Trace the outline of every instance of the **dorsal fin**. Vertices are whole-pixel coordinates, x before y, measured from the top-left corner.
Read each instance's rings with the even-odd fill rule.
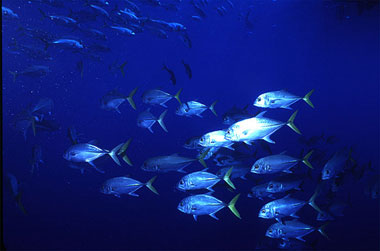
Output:
[[[256,114],[256,118],[260,118],[264,116],[264,114],[268,111],[264,111],[260,112],[257,116]]]

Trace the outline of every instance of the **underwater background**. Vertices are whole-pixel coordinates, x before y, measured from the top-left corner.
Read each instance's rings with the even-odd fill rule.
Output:
[[[324,164],[339,150],[346,147],[351,149],[352,158],[363,171],[358,176],[355,169],[346,170],[344,180],[334,195],[349,202],[342,215],[331,221],[326,228],[328,240],[316,231],[304,237],[306,241],[300,249],[361,250],[380,250],[379,201],[378,197],[379,167],[379,6],[377,1],[320,1],[282,0],[272,1],[204,0],[184,1],[116,0],[100,1],[4,0],[1,5],[10,9],[18,16],[3,15],[2,23],[3,187],[2,241],[5,249],[65,249],[196,250],[219,250],[278,249],[278,240],[265,237],[266,229],[277,221],[258,218],[259,209],[272,199],[247,198],[250,189],[272,177],[248,173],[245,179],[235,179],[236,192],[220,185],[212,195],[227,203],[237,194],[241,195],[235,206],[243,219],[238,219],[226,208],[217,213],[219,221],[207,216],[199,216],[197,221],[177,209],[178,203],[191,194],[176,189],[177,182],[186,174],[180,172],[156,173],[146,172],[140,168],[146,159],[175,153],[192,158],[196,158],[197,152],[183,147],[188,138],[229,127],[223,123],[223,115],[234,106],[246,109],[253,117],[263,109],[252,105],[259,95],[268,91],[285,90],[302,97],[311,90],[315,90],[311,98],[314,109],[301,100],[291,106],[298,111],[295,123],[303,135],[299,136],[286,126],[271,136],[275,144],[245,146],[242,142],[236,147],[253,156],[245,164],[250,168],[257,159],[269,155],[284,152],[296,158],[312,149],[323,153],[311,161],[314,167],[301,190],[294,193],[296,197],[307,201],[318,186]],[[201,117],[186,117],[175,114],[178,103],[175,99],[167,101],[166,132],[156,123],[152,126],[154,133],[135,125],[138,115],[149,107],[151,113],[158,117],[166,108],[144,104],[141,97],[145,90],[157,88],[173,95],[182,87],[181,102],[195,100],[208,106],[217,100],[215,107],[218,117],[206,110]],[[85,162],[86,169],[83,173],[70,167],[63,154],[72,145],[68,135],[68,128],[76,128],[81,143],[97,139],[97,146],[109,150],[131,138],[127,154],[134,166],[116,164],[107,155],[93,162],[105,173],[98,172]],[[117,11],[131,6],[130,1],[138,6],[138,17],[180,23],[186,27],[185,31],[151,30],[140,21],[133,36],[110,29]],[[108,179],[126,175],[144,183],[157,174],[154,184],[159,196],[144,188],[137,191],[139,197],[123,195],[119,198],[101,193],[102,184]],[[44,118],[53,121],[54,126],[39,130],[33,135],[32,128],[18,127],[19,114],[43,98],[50,98],[55,104]],[[120,113],[101,109],[101,98],[114,88],[127,96],[136,86],[138,90],[134,97],[136,111],[126,102],[119,106]],[[86,27],[102,31],[107,39],[98,39],[75,26],[62,25],[46,15],[70,16]],[[86,54],[71,48],[50,45],[50,39],[74,38],[86,46]],[[14,196],[6,186],[7,172],[16,177],[26,215],[18,206]],[[302,222],[318,227],[325,223],[316,220],[318,212],[306,205],[298,213]],[[268,109],[266,116],[286,122],[293,112],[286,109]],[[41,150],[39,168],[31,172],[36,146]],[[38,65],[48,67],[48,71],[27,74],[25,69]],[[196,161],[185,169],[187,173],[202,170],[201,164]],[[210,172],[216,173],[219,168],[210,158],[206,162]],[[175,74],[176,82],[171,81],[164,64]],[[192,77],[187,76],[183,61],[191,67]],[[103,14],[89,4],[99,6],[110,15]],[[322,205],[328,199],[320,196],[316,203]],[[313,136],[320,143],[304,143]],[[377,195],[371,194],[374,181],[377,185]],[[297,167],[302,172],[308,168],[302,164]],[[124,63],[123,73],[119,68]]]

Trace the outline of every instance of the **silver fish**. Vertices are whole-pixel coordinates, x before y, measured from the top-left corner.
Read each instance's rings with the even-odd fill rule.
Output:
[[[143,186],[145,186],[148,188],[154,193],[158,195],[158,193],[156,189],[152,186],[152,184],[157,177],[158,176],[155,176],[147,182],[145,183],[141,183],[141,182],[131,178],[127,177],[118,177],[112,178],[104,182],[102,186],[101,191],[102,193],[107,194],[113,195],[120,198],[120,195],[127,194],[129,195],[138,197],[139,195],[134,193]]]
[[[167,110],[166,110],[160,115],[158,119],[150,112],[150,108],[147,109],[147,110],[139,114],[137,120],[137,124],[139,127],[146,128],[152,133],[153,133],[153,130],[151,128],[157,121],[165,132],[168,132],[164,123],[164,120],[163,120],[167,112]]]
[[[200,195],[196,195],[187,197],[182,200],[179,204],[177,208],[180,211],[187,214],[192,214],[195,220],[197,220],[197,216],[202,215],[208,215],[212,217],[217,220],[219,219],[215,215],[217,212],[226,207],[228,207],[235,216],[241,219],[239,212],[236,210],[235,205],[240,195],[240,194],[237,195],[227,204],[218,199],[214,197],[209,195],[202,194]]]
[[[254,103],[254,106],[265,108],[277,108],[292,109],[290,106],[300,100],[303,100],[313,108],[314,108],[314,106],[310,100],[310,97],[314,91],[314,89],[313,89],[303,97],[300,97],[292,94],[284,90],[269,92],[262,94],[258,96]]]
[[[160,90],[156,89],[152,89],[144,92],[142,96],[143,102],[144,103],[154,105],[160,105],[166,108],[167,108],[166,104],[164,104],[173,98],[174,97],[181,105],[181,102],[179,98],[179,96],[182,91],[182,89],[179,90],[174,96],[170,94]]]

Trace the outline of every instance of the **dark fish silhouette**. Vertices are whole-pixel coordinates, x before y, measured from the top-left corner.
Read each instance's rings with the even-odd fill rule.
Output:
[[[163,69],[167,71],[170,75],[170,79],[173,85],[177,84],[176,83],[176,78],[174,72],[170,69],[164,64],[163,65]]]
[[[187,76],[188,74],[189,79],[193,78],[192,77],[192,71],[190,65],[184,62],[184,60],[182,60],[182,64],[184,65]]]

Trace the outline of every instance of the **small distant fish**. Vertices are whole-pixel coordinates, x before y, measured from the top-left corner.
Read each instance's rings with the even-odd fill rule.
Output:
[[[328,239],[327,235],[324,231],[326,224],[322,226],[319,228],[315,228],[309,225],[303,223],[297,220],[293,220],[291,221],[285,221],[285,224],[280,223],[276,223],[272,225],[267,229],[266,234],[267,237],[286,240],[286,241],[290,239],[290,238],[294,238],[304,242],[306,241],[301,237],[303,237],[317,230],[319,232]]]
[[[195,161],[199,161],[206,169],[207,167],[205,161],[204,163],[204,158],[207,153],[207,152],[201,156],[195,159],[196,158],[190,158],[179,156],[178,154],[174,154],[166,156],[161,156],[150,158],[145,161],[141,167],[142,170],[152,172],[156,172],[165,173],[171,171],[184,172],[184,168],[185,168]]]
[[[77,27],[77,21],[74,19],[70,17],[64,16],[48,15],[41,9],[39,9],[39,10],[43,17],[47,18],[53,21],[58,24],[62,24],[69,27]]]
[[[107,194],[113,195],[119,198],[120,198],[121,195],[126,194],[138,197],[139,195],[135,193],[136,191],[144,186],[148,188],[154,193],[158,195],[158,193],[156,189],[152,186],[152,184],[158,176],[155,176],[147,182],[145,183],[141,183],[141,182],[131,178],[127,177],[118,177],[112,178],[108,180],[102,185],[101,190],[102,193]]]
[[[109,26],[113,29],[120,31],[121,33],[134,36],[135,34],[135,32],[130,29],[126,27],[116,26]]]
[[[109,16],[109,14],[106,10],[99,6],[92,4],[88,5],[93,9],[97,11],[99,13],[108,18]]]
[[[5,18],[17,19],[20,17],[10,9],[6,7],[2,6],[2,17]]]
[[[182,177],[180,181],[178,182],[177,187],[180,190],[185,191],[205,189],[209,190],[209,191],[213,192],[215,191],[211,188],[214,186],[222,180],[224,180],[231,188],[236,189],[234,185],[230,179],[231,173],[233,168],[232,167],[223,175],[225,176],[220,176],[204,171],[193,172]]]
[[[187,76],[188,74],[189,79],[193,78],[192,77],[192,71],[190,65],[184,62],[184,60],[182,60],[182,64],[184,65]]]
[[[313,152],[314,151],[310,151],[303,159],[300,159],[296,158],[286,155],[283,153],[277,155],[273,155],[261,158],[256,161],[253,165],[251,171],[252,173],[261,174],[269,174],[281,172],[291,173],[292,171],[290,169],[300,162],[304,163],[306,165],[310,168],[313,169],[313,168],[309,161],[309,158]]]
[[[164,104],[173,98],[174,97],[181,105],[181,102],[179,98],[180,93],[182,92],[182,87],[175,95],[171,95],[171,94],[165,92],[158,89],[151,89],[144,92],[142,96],[143,103],[147,104],[156,105],[160,105],[166,108],[167,108],[166,104]]]
[[[152,134],[153,132],[153,131],[151,127],[157,122],[159,123],[162,128],[165,132],[169,132],[168,131],[164,123],[164,118],[167,112],[167,110],[166,110],[160,115],[158,119],[150,112],[150,108],[148,108],[148,109],[138,115],[137,121],[137,125],[140,127],[148,129]]]
[[[228,207],[235,216],[241,219],[239,212],[236,210],[235,205],[240,195],[240,194],[237,195],[227,204],[216,198],[212,196],[204,194],[196,195],[187,197],[182,200],[179,204],[177,208],[180,211],[184,213],[193,215],[195,222],[199,215],[208,215],[212,217],[217,220],[219,219],[215,215],[217,212],[226,207]]]
[[[8,188],[9,191],[11,195],[16,202],[18,207],[22,212],[25,215],[27,215],[27,213],[24,207],[21,199],[22,197],[22,193],[20,189],[20,184],[17,179],[14,175],[10,173],[6,173],[5,176],[5,187]]]
[[[53,40],[52,44],[60,45],[64,46],[68,48],[79,49],[83,49],[84,47],[84,45],[80,42],[76,40],[72,39],[59,39],[54,41]]]
[[[63,155],[63,158],[69,161],[74,162],[86,162],[90,164],[91,166],[96,167],[93,163],[93,161],[107,154],[108,155],[113,159],[116,164],[121,165],[116,155],[120,148],[122,147],[123,143],[120,144],[110,151],[103,149],[100,148],[94,145],[92,141],[88,142],[90,143],[81,143],[73,145],[68,148]]]
[[[35,77],[39,77],[47,75],[50,71],[51,73],[49,66],[39,65],[34,65],[30,66],[22,71],[9,71],[9,72],[13,77],[13,82],[17,81],[16,80],[16,77],[21,76]]]
[[[197,21],[201,21],[203,19],[199,16],[194,15],[192,16],[191,17],[191,18]]]
[[[170,76],[170,80],[173,85],[177,84],[176,83],[176,78],[174,72],[170,69],[164,64],[163,65],[163,69],[167,71],[168,72]]]
[[[292,109],[290,106],[298,101],[302,99],[303,100],[313,108],[314,108],[314,106],[310,100],[310,97],[314,91],[314,89],[313,89],[303,97],[304,98],[292,94],[284,90],[279,91],[269,92],[262,94],[255,100],[254,105],[258,107],[267,108],[277,108]]]
[[[128,96],[125,96],[122,94],[117,90],[112,90],[102,97],[101,102],[101,108],[107,110],[114,110],[120,114],[119,106],[127,100],[133,109],[136,110],[136,106],[133,100],[133,97],[136,92],[138,88],[137,86],[136,88],[132,90]]]
[[[188,34],[186,33],[188,32],[184,32],[180,33],[180,36],[183,42],[188,48],[192,48],[192,42]]]
[[[255,140],[262,139],[270,143],[276,143],[269,137],[274,133],[281,128],[286,125],[293,129],[296,133],[301,134],[297,127],[294,125],[294,120],[299,110],[293,113],[287,122],[283,122],[268,118],[264,117],[265,111],[261,112],[255,117],[237,122],[232,125],[227,129],[225,138],[232,141],[243,142],[251,146],[251,142]]]
[[[214,108],[214,107],[217,102],[218,101],[213,102],[209,107],[203,104],[196,101],[189,101],[185,103],[183,103],[177,108],[176,113],[177,115],[182,116],[190,117],[193,116],[197,116],[202,118],[202,115],[201,115],[205,110],[210,109],[216,117],[217,115],[217,114]]]

